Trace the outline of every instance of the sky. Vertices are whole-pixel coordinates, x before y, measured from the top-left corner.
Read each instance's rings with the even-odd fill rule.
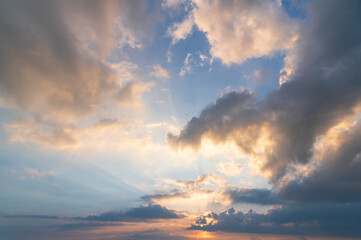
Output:
[[[9,240],[79,240],[189,239],[256,240],[322,240],[361,239],[361,2],[357,0],[226,0],[106,0],[102,1],[20,0],[0,0],[0,239]]]

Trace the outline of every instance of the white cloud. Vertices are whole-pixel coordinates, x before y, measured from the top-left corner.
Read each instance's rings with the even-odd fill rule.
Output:
[[[224,190],[233,186],[226,180],[214,174],[204,174],[199,176],[193,180],[162,179],[162,183],[157,185],[162,189],[153,195],[148,195],[144,196],[145,199],[150,200],[159,204],[165,204],[171,207],[177,207],[177,209],[184,210],[195,213],[205,211],[205,210],[223,208],[223,206],[227,206],[231,203],[228,197],[224,195]]]
[[[143,104],[142,97],[143,93],[147,92],[148,91],[154,86],[154,82],[130,82],[120,89],[116,96],[116,99],[120,104],[125,105],[129,105],[133,107],[137,107],[142,105]]]
[[[172,62],[172,54],[170,50],[168,50],[166,54],[167,60],[168,63]]]
[[[11,124],[7,124],[5,127],[9,133],[11,142],[21,142],[19,143],[34,142],[47,147],[59,149],[77,148],[81,146],[81,144],[77,138],[80,128],[74,126],[69,124],[63,124],[58,122],[48,121],[38,118],[37,119],[25,120],[16,122]]]
[[[211,46],[210,52],[212,56],[221,60],[224,64],[228,65],[232,63],[241,63],[250,58],[255,58],[272,55],[279,50],[286,50],[292,47],[293,43],[297,38],[297,27],[295,21],[290,18],[284,11],[280,5],[273,1],[218,1],[194,0],[195,8],[189,13],[199,30],[204,32]],[[183,34],[182,37],[187,35]]]
[[[218,172],[223,174],[227,176],[232,176],[239,175],[243,168],[242,164],[237,163],[233,162],[220,162],[218,165]]]
[[[152,73],[151,71],[150,75],[161,79],[163,78],[164,79],[169,79],[170,77],[170,73],[168,71],[158,64],[159,65],[153,65],[152,68]]]
[[[212,65],[213,61],[212,57],[211,59],[205,55],[200,53],[199,56],[199,57],[201,61],[200,66],[205,66],[205,64],[209,63],[207,64]]]
[[[192,54],[190,53],[188,53],[184,61],[184,64],[180,71],[179,76],[183,77],[184,76],[187,74],[190,74],[192,70],[191,64],[192,60]]]
[[[50,176],[54,176],[57,174],[53,171],[40,171],[36,169],[32,168],[26,168],[25,170],[29,176],[29,178],[33,179],[34,178],[42,178]],[[21,179],[26,179],[26,177],[25,177]]]
[[[178,7],[186,2],[186,0],[164,0],[161,6],[165,9],[169,8],[174,9],[178,8]]]
[[[176,44],[178,41],[186,39],[192,32],[193,27],[194,23],[192,14],[189,14],[183,21],[178,23],[174,23],[171,27],[169,27],[167,31],[167,35],[172,38],[172,44]]]
[[[122,83],[127,82],[128,82],[135,79],[138,71],[140,71],[140,70],[139,66],[131,62],[125,61],[120,61],[122,62],[114,63],[104,63],[106,64],[113,70],[117,77],[117,81],[119,85],[122,85]]]

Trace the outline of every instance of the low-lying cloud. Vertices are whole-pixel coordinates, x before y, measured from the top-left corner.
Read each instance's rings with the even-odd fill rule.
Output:
[[[147,206],[142,206],[125,211],[114,212],[114,211],[102,213],[98,215],[90,215],[86,217],[79,217],[75,219],[82,220],[90,221],[111,222],[138,222],[157,219],[177,219],[182,218],[185,216],[175,211],[170,210],[165,207],[158,205],[145,205]]]
[[[232,208],[226,211],[219,213],[212,212],[198,218],[193,225],[187,229],[192,230],[200,230],[213,232],[220,231],[238,233],[286,234],[295,235],[301,235],[306,233],[309,235],[327,236],[360,237],[361,233],[359,226],[361,223],[359,216],[361,212],[361,207],[359,203],[349,205],[335,204],[288,205],[280,208],[271,208],[264,214],[256,212],[252,210],[246,213],[236,210]]]

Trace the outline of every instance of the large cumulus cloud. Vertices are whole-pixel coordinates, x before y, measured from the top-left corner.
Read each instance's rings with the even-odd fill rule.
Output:
[[[182,39],[184,39],[191,34],[194,24],[199,31],[204,32],[210,44],[210,53],[212,57],[220,59],[224,64],[241,63],[250,58],[254,58],[272,55],[277,51],[281,51],[289,49],[297,39],[298,23],[293,19],[288,16],[278,2],[274,1],[222,1],[216,0],[212,1],[194,0],[191,4],[193,8],[183,22],[176,23],[168,30],[168,34],[172,39],[173,44]]]

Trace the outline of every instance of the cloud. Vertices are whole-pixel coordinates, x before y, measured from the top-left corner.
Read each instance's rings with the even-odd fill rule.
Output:
[[[245,213],[231,209],[225,212],[207,214],[198,218],[189,229],[196,230],[253,233],[301,235],[305,233],[320,236],[361,237],[361,233],[359,229],[361,208],[360,203],[361,198],[359,173],[361,169],[360,161],[361,151],[361,85],[359,80],[361,65],[361,32],[358,28],[361,22],[361,5],[358,1],[344,2],[313,1],[306,4],[308,11],[308,20],[300,29],[298,39],[288,51],[284,72],[281,72],[282,85],[263,100],[257,99],[254,94],[247,90],[229,92],[222,95],[215,103],[208,106],[196,117],[191,118],[180,133],[176,135],[169,133],[167,139],[170,146],[176,149],[191,148],[199,151],[208,140],[216,144],[235,143],[250,160],[249,166],[268,178],[273,189],[224,189],[223,194],[233,203],[254,203],[260,205],[274,205],[265,214],[252,211]]]
[[[200,175],[196,180],[190,180],[186,181],[184,180],[164,179],[159,186],[163,186],[152,194],[148,194],[140,198],[147,202],[161,204],[165,204],[174,208],[186,211],[192,211],[199,212],[205,210],[209,210],[209,208],[218,208],[231,203],[228,195],[224,194],[225,190],[230,188],[231,186],[225,179],[213,174]]]
[[[237,163],[233,162],[220,162],[219,164],[218,162],[218,167],[217,171],[227,176],[234,176],[240,174],[243,168],[242,164]]]
[[[179,6],[183,4],[188,0],[164,0],[161,5],[164,9],[171,8],[171,9],[175,9],[179,7]]]
[[[120,61],[122,62],[114,63],[107,63],[107,65],[110,69],[114,71],[114,74],[118,77],[120,86],[123,82],[128,82],[135,79],[140,76],[141,70],[138,65],[135,64],[131,62],[125,61]]]
[[[176,188],[169,190],[165,191],[143,196],[142,199],[148,201],[167,200],[174,199],[187,198],[191,198],[193,194],[213,194],[215,191],[205,187],[210,187],[214,186],[221,187],[225,187],[229,186],[228,182],[224,179],[216,175],[212,174],[205,174],[200,176],[195,180],[190,180],[186,181],[182,180],[166,179],[163,180],[164,183],[175,186]]]
[[[266,213],[262,214],[250,210],[247,214],[232,208],[219,214],[212,212],[198,218],[195,221],[188,230],[216,231],[223,231],[228,232],[274,234],[280,234],[301,235],[305,233],[318,236],[326,236],[361,237],[361,232],[359,228],[360,220],[359,215],[361,212],[361,205],[358,203],[353,205],[327,204],[297,205],[289,205],[278,208],[271,208]]]
[[[261,80],[264,80],[267,76],[268,78],[269,72],[269,71],[265,69],[257,69],[259,70],[255,70],[254,73],[255,77]]]
[[[178,189],[174,189],[172,190],[167,192],[151,194],[149,195],[142,196],[142,199],[146,201],[151,201],[164,200],[176,198],[190,198],[190,194],[182,190]]]
[[[271,71],[267,69],[258,69],[254,71],[253,74],[255,77],[256,82],[257,84],[257,88],[261,86],[262,84],[266,82],[269,77],[270,77]]]
[[[26,168],[25,170],[28,174],[29,176],[30,174],[30,178],[42,178],[50,176],[52,176],[56,175],[56,172],[52,171],[40,171],[36,169],[30,168]]]
[[[152,133],[159,131],[168,132],[166,131],[177,129],[175,126],[166,122],[156,122],[147,124],[140,120],[128,119],[105,118],[91,121],[81,126],[77,126],[71,123],[63,123],[58,121],[48,120],[38,116],[38,117],[19,120],[9,124],[5,124],[5,128],[10,136],[10,141],[15,143],[19,142],[23,144],[31,143],[35,143],[45,148],[51,149],[79,151],[85,150],[106,149],[109,151],[120,151],[126,154],[137,152],[142,160],[146,154],[164,155],[178,157],[165,145],[152,142]],[[138,105],[132,105],[133,108]]]
[[[115,135],[122,135],[131,138],[124,128],[129,125],[126,121],[114,119],[101,119],[91,126],[87,126],[79,127],[72,124],[68,124],[56,121],[48,120],[44,120],[42,117],[38,116],[34,118],[19,120],[7,125],[6,123],[5,128],[10,135],[10,142],[20,142],[22,143],[33,142],[47,148],[60,149],[77,149],[86,146],[94,145],[93,141],[97,141],[95,145],[101,145],[101,143],[106,142]]]
[[[289,49],[297,38],[297,25],[296,21],[290,18],[281,7],[274,1],[213,1],[193,0],[194,7],[190,14],[194,18],[194,23],[200,31],[204,32],[211,46],[210,50],[211,56],[221,60],[224,64],[228,65],[232,63],[241,63],[248,59],[272,55],[277,51]]]
[[[199,57],[201,61],[200,63],[200,67],[201,65],[202,67],[206,65],[207,64],[212,65],[213,62],[213,58],[209,59],[210,58],[205,55],[200,53],[199,52]]]
[[[361,180],[358,173],[361,168],[360,161],[361,163],[361,123],[351,120],[355,123],[346,123],[347,128],[342,129],[338,126],[332,130],[327,134],[326,141],[320,146],[315,147],[316,154],[315,158],[321,162],[314,162],[317,166],[310,169],[305,168],[301,168],[301,176],[294,172],[291,179],[272,190],[266,189],[231,189],[224,192],[234,203],[240,202],[262,204],[282,204],[297,203],[299,204],[323,202],[328,203],[351,203],[361,201],[361,195],[360,186]]]
[[[219,180],[209,178],[208,180],[202,181],[197,181],[203,177],[201,176],[213,175],[211,174],[198,176],[198,180],[194,180],[184,181],[168,179],[163,180],[163,184],[157,184],[157,190],[152,194],[148,194],[142,197],[141,199],[147,202],[161,204],[165,204],[171,208],[196,214],[200,214],[206,211],[222,211],[233,204],[244,203],[250,204],[271,205],[275,203],[274,201],[266,203],[266,201],[271,200],[271,196],[267,199],[257,199],[257,197],[265,197],[260,194],[257,195],[257,188],[253,197],[253,200],[251,196],[247,196],[241,200],[238,194],[239,189],[234,185],[232,185],[222,178],[218,179]],[[252,193],[247,194],[251,195]]]
[[[165,69],[161,66],[159,65],[153,65],[152,68],[153,69],[151,73],[149,74],[152,76],[162,79],[169,79],[170,77],[170,73]]]
[[[253,100],[251,95],[248,91],[244,91],[240,93],[230,92],[218,99],[215,105],[212,105],[203,110],[199,117],[194,117],[189,121],[185,127],[178,136],[174,136],[173,134],[169,133],[167,137],[168,141],[173,147],[178,148],[182,148],[188,146],[199,148],[201,143],[201,139],[208,129],[213,129],[212,125],[215,123],[213,127],[217,127],[217,123],[223,123],[217,120],[220,116],[225,115],[227,111],[238,106],[241,107],[247,104]],[[225,122],[228,120],[230,123],[230,117],[227,118],[229,119],[225,118]]]
[[[358,26],[361,21],[360,12],[360,3],[357,1],[342,2],[333,0],[327,3],[322,0],[308,2],[304,5],[308,13],[306,20],[299,30],[299,37],[292,48],[290,48],[285,58],[285,66],[280,72],[280,83],[282,84],[295,78],[304,77],[305,74],[316,66],[323,70],[325,74],[333,74],[334,70],[343,65],[343,61],[349,58],[349,54],[360,45],[361,34]],[[313,74],[312,70],[309,75]]]
[[[224,195],[228,196],[233,203],[247,203],[263,205],[269,205],[280,204],[281,202],[282,201],[278,198],[277,194],[268,189],[254,189],[244,188],[242,189],[231,189],[224,191]]]
[[[317,138],[323,135],[346,116],[353,113],[353,109],[359,104],[361,88],[355,77],[360,73],[352,66],[346,70],[345,75],[341,74],[326,80],[320,80],[314,78],[295,80],[281,86],[280,90],[275,92],[263,101],[257,101],[249,91],[227,93],[217,100],[216,104],[210,106],[203,110],[199,117],[192,118],[178,136],[169,133],[167,138],[170,145],[175,148],[191,147],[195,149],[200,148],[203,139],[210,139],[215,143],[224,143],[231,141],[237,144],[241,150],[253,158],[255,164],[260,164],[260,170],[273,179],[277,180],[284,176],[293,164],[306,164],[311,160],[313,146]],[[321,94],[318,89],[323,89]]]
[[[105,129],[113,127],[121,126],[127,123],[126,121],[121,121],[121,120],[105,118],[100,120],[95,124],[94,123],[93,128],[100,129]]]
[[[226,180],[216,175],[212,174],[206,174],[198,176],[197,180],[191,180],[187,181],[181,180],[175,180],[169,179],[165,180],[166,183],[175,184],[173,185],[185,187],[188,189],[194,189],[204,185],[209,185],[213,183],[217,184],[218,185],[226,185],[228,184]]]
[[[127,76],[119,75],[119,71],[115,69],[104,60],[113,48],[121,48],[125,46],[140,47],[140,40],[146,35],[150,34],[150,21],[145,11],[145,4],[141,1],[108,1],[104,3],[81,1],[74,3],[69,3],[61,1],[35,1],[31,2],[23,1],[6,1],[1,3],[0,29],[2,37],[0,43],[0,62],[2,66],[0,73],[0,94],[2,105],[8,108],[13,108],[28,112],[31,111],[58,119],[64,119],[84,117],[97,112],[104,103],[115,95],[117,91],[123,87],[123,82],[128,80]]]
[[[191,63],[192,61],[192,54],[190,53],[188,53],[184,61],[184,65],[183,65],[179,74],[180,77],[182,77],[186,75],[186,74],[190,74],[192,71]]]
[[[97,215],[89,215],[86,217],[81,217],[75,218],[81,220],[107,222],[139,222],[151,220],[156,219],[176,219],[183,218],[184,216],[172,210],[166,208],[159,205],[147,205],[134,208],[127,211],[113,212],[108,212]]]
[[[169,63],[173,62],[172,61],[172,56],[173,56],[171,51],[169,49],[166,54],[168,64]]]
[[[319,166],[305,176],[293,179],[279,190],[279,196],[287,201],[300,202],[357,202],[361,201],[361,179],[358,173],[361,168],[361,123],[357,121],[348,125],[348,129],[339,130],[334,130],[336,135],[335,137],[336,141],[329,136],[321,148],[325,152],[319,153],[320,161]]]
[[[327,19],[332,15],[329,11],[336,11],[335,6],[325,7],[317,2],[310,13],[311,19],[315,19],[317,12],[317,25],[321,21],[326,29],[321,32],[315,32],[311,41],[316,45],[323,44],[322,49],[329,49],[328,57],[322,52],[307,49],[308,56],[319,60],[311,65],[304,63],[303,71],[299,70],[297,75],[290,81],[286,83],[262,100],[256,99],[254,95],[246,89],[240,92],[230,92],[223,95],[213,104],[205,108],[198,117],[193,117],[186,125],[179,135],[168,134],[167,139],[170,145],[177,150],[187,147],[199,150],[204,140],[211,140],[214,144],[235,143],[252,161],[252,166],[269,178],[272,183],[280,183],[288,178],[299,166],[303,166],[314,161],[315,147],[320,141],[328,141],[322,137],[326,135],[328,131],[349,117],[357,117],[360,113],[358,107],[361,103],[361,86],[358,80],[360,74],[360,47],[354,44],[355,40],[355,34],[344,30],[344,25],[335,25],[331,28],[326,28],[328,24]],[[352,41],[339,41],[340,49],[346,50],[342,54],[338,52],[335,59],[332,54],[334,42],[331,38],[328,45],[327,38],[321,33],[334,35],[337,31],[341,36],[343,32],[351,34],[343,36],[347,39],[351,37]],[[360,10],[361,6],[353,2],[349,4],[343,3],[345,8],[350,7],[351,11],[336,12],[335,14],[351,21],[350,25],[352,29],[356,22],[360,23],[359,18],[353,18],[355,12]],[[361,43],[361,35],[356,39]]]
[[[124,87],[120,89],[116,95],[116,97],[117,101],[123,104],[129,104],[133,106],[135,106],[142,103],[141,102],[142,94],[150,90],[150,88],[154,86],[154,82],[128,82]]]
[[[58,217],[57,216],[49,215],[7,215],[4,217],[9,218],[25,218],[42,219],[58,219]]]
[[[172,44],[176,44],[178,41],[186,39],[192,32],[194,26],[200,31],[205,33],[207,39],[210,44],[210,53],[212,58],[217,58],[227,65],[234,63],[240,64],[248,59],[267,56],[271,56],[278,51],[286,51],[293,46],[298,37],[298,25],[297,21],[289,17],[282,7],[275,1],[233,1],[225,2],[216,0],[216,1],[193,0],[191,5],[191,9],[182,22],[175,23],[167,29],[167,35],[172,38]],[[165,1],[162,6],[179,6],[179,1],[169,2]]]
[[[172,43],[173,45],[180,41],[185,39],[190,35],[191,35],[194,23],[193,21],[193,17],[191,14],[187,16],[186,17],[183,21],[178,23],[174,23],[171,27],[169,27],[167,31],[167,35],[172,38]]]
[[[59,149],[76,148],[82,144],[77,140],[77,136],[80,130],[81,129],[71,124],[65,124],[58,122],[49,121],[39,117],[34,118],[36,119],[20,120],[5,126],[6,130],[10,133],[10,141],[15,142],[19,142],[24,143],[28,141],[37,143],[45,146],[54,147]]]

